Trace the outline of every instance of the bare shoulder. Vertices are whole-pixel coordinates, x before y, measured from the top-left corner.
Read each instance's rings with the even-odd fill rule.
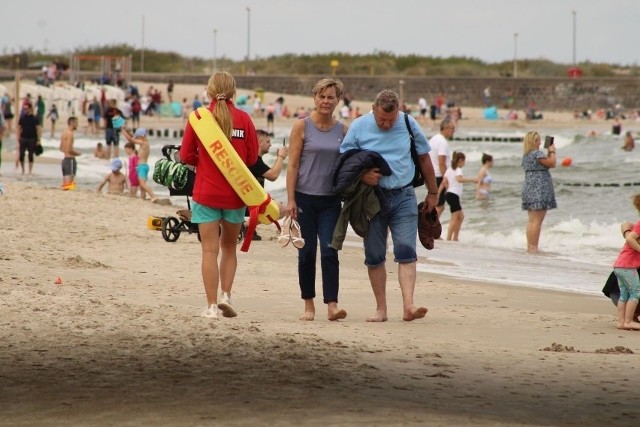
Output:
[[[290,134],[291,139],[298,139],[296,138],[302,139],[304,136],[304,120],[302,119],[297,119],[293,124],[291,131],[291,136]]]

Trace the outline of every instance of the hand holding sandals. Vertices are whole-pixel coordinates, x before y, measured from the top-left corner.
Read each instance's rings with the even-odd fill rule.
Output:
[[[278,242],[282,247],[286,247],[291,242],[295,248],[300,249],[304,247],[305,242],[302,237],[300,227],[297,221],[289,216],[286,216],[284,220],[281,228],[281,232],[278,238]]]

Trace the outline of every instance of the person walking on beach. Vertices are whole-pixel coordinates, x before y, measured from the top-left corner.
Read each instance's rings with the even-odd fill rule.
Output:
[[[74,177],[77,171],[77,165],[76,156],[82,154],[74,149],[74,132],[78,126],[78,119],[72,115],[67,121],[67,129],[62,134],[59,149],[63,154],[63,159],[61,163],[63,179],[62,188],[64,190],[71,190],[75,189]]]
[[[640,297],[640,279],[637,268],[640,268],[640,244],[638,240],[640,237],[640,220],[634,224],[632,229],[626,233],[624,245],[613,265],[615,274],[618,280],[620,295],[617,306],[617,328],[625,330],[640,330],[640,324],[633,321]],[[634,206],[640,215],[640,194],[637,194],[632,198]]]
[[[476,199],[479,200],[485,200],[489,198],[490,194],[492,178],[490,172],[493,165],[493,158],[490,154],[483,153],[481,161],[482,161],[482,166],[479,171],[477,176]]]
[[[157,198],[153,191],[147,183],[150,169],[148,162],[150,151],[150,146],[147,137],[147,132],[146,128],[138,128],[132,136],[129,130],[123,127],[124,136],[126,137],[127,141],[139,146],[138,157],[139,162],[136,169],[140,190],[140,196],[144,201],[148,193],[151,203],[156,202]]]
[[[2,113],[4,117],[6,128],[6,133],[7,137],[10,137],[12,132],[12,124],[14,116],[12,106],[12,104],[15,100],[11,98],[7,93],[0,99],[1,109]]]
[[[136,197],[140,185],[138,177],[137,168],[139,161],[138,155],[135,146],[134,142],[127,142],[124,146],[125,151],[128,157],[128,174],[130,193],[130,197]]]
[[[376,97],[371,112],[353,121],[340,147],[341,154],[352,149],[370,150],[379,153],[389,165],[393,174],[389,176],[382,176],[377,168],[370,169],[362,175],[361,181],[367,185],[376,186],[382,210],[370,220],[368,234],[364,239],[365,263],[376,302],[376,313],[366,321],[383,322],[388,320],[386,293],[387,272],[386,267],[387,237],[390,230],[393,243],[394,261],[398,263],[398,278],[403,298],[403,320],[410,321],[422,318],[427,314],[428,308],[414,305],[414,291],[416,279],[416,240],[418,224],[418,211],[415,191],[411,184],[413,180],[415,170],[411,154],[411,141],[404,119],[399,112],[399,96],[391,90],[382,90]],[[413,133],[421,172],[428,190],[423,209],[430,212],[436,207],[438,190],[433,167],[429,154],[430,148],[423,131],[413,117],[407,116]]]
[[[327,317],[330,322],[346,318],[348,312],[338,307],[339,281],[339,264],[338,251],[330,246],[333,234],[341,209],[340,197],[332,190],[333,181],[331,172],[334,161],[338,158],[341,143],[347,130],[347,126],[332,117],[344,91],[344,86],[340,80],[330,77],[325,77],[317,82],[312,91],[315,109],[308,117],[295,121],[291,130],[289,150],[290,156],[286,181],[288,201],[285,215],[299,221],[302,236],[305,240],[305,244],[298,252],[298,278],[301,296],[304,301],[304,313],[299,320],[312,321],[315,317],[315,305],[316,259],[319,244],[322,276],[323,301],[327,306]]]
[[[440,122],[440,132],[429,139],[429,145],[431,149],[430,153],[430,159],[432,163],[436,179],[436,185],[440,188],[445,173],[451,161],[451,152],[448,141],[452,139],[456,128],[455,123],[448,117]],[[445,207],[446,193],[442,192],[439,196],[436,207],[438,216],[440,219]]]
[[[170,79],[168,83],[167,90],[167,92],[169,103],[172,103],[173,101],[174,84],[172,80]]]
[[[48,114],[47,113],[47,118],[49,118],[51,122],[51,130],[50,137],[52,138],[54,137],[55,125],[59,117],[59,115],[56,104],[52,102],[51,108]]]
[[[46,109],[45,103],[44,100],[41,95],[38,95],[36,101],[36,115],[38,119],[40,126],[44,126],[44,120]]]
[[[124,114],[116,106],[116,100],[111,98],[108,102],[108,106],[104,114],[105,132],[106,148],[107,158],[111,158],[112,153],[111,148],[113,145],[113,157],[119,157],[119,145],[120,129],[115,129],[113,122],[114,117],[118,116],[124,119]]]
[[[34,115],[33,106],[31,103],[27,103],[24,108],[25,114],[18,120],[17,133],[17,138],[19,142],[19,147],[18,160],[23,176],[25,173],[25,164],[24,166],[25,155],[28,151],[28,159],[29,165],[28,170],[28,174],[31,175],[33,170],[35,152],[36,150],[36,146],[40,144],[41,133],[42,129],[38,121],[38,118]]]
[[[540,148],[540,135],[535,131],[528,131],[523,140],[523,153],[522,164],[525,174],[522,192],[522,209],[528,211],[528,221],[526,229],[527,251],[533,253],[537,253],[542,226],[547,210],[556,208],[557,206],[550,169],[556,167],[556,148],[553,144],[548,147],[546,155]]]
[[[443,181],[439,188],[439,193],[446,192],[446,200],[450,207],[451,217],[448,227],[447,234],[447,240],[458,241],[460,230],[464,219],[464,215],[461,204],[461,200],[462,196],[464,183],[477,182],[477,178],[465,178],[463,172],[463,168],[466,162],[466,156],[461,152],[452,152],[451,168],[447,169]]]
[[[244,220],[245,204],[232,187],[207,152],[189,121],[185,129],[180,151],[180,158],[185,164],[196,166],[197,170],[193,191],[192,216],[191,222],[198,224],[202,251],[201,271],[206,295],[207,307],[202,315],[209,318],[218,318],[219,309],[224,317],[235,317],[237,313],[231,302],[231,293],[237,265],[237,238]],[[236,93],[236,82],[232,75],[227,72],[216,72],[210,77],[207,88],[207,94],[211,101],[208,108],[238,154],[245,164],[252,165],[256,162],[258,155],[258,142],[255,127],[248,114],[234,106],[233,99]],[[218,300],[218,286],[222,292]]]

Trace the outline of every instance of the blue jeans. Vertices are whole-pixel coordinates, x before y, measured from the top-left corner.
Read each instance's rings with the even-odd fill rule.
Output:
[[[299,250],[298,263],[298,269],[299,283],[302,299],[313,299],[316,295],[315,289],[316,271],[317,242],[319,241],[324,303],[338,302],[339,280],[339,268],[338,251],[330,247],[334,230],[341,210],[341,202],[339,196],[317,196],[296,192],[295,197],[298,210],[298,219],[305,244],[303,248]]]
[[[379,187],[376,190],[380,199],[381,211],[369,221],[368,234],[364,240],[365,258],[365,264],[372,269],[384,264],[386,259],[388,230],[391,231],[393,245],[394,261],[400,263],[409,263],[417,261],[416,248],[416,242],[418,222],[418,211],[414,187],[410,185],[400,189],[386,190]]]

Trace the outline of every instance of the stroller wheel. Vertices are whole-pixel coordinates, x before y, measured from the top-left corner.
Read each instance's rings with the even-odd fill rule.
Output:
[[[241,226],[241,228],[239,234],[237,238],[237,243],[240,244],[244,238],[244,237],[246,233],[246,227],[244,223]]]
[[[170,216],[164,218],[162,222],[161,228],[161,232],[163,237],[165,241],[169,242],[173,242],[177,241],[180,235],[179,222],[177,218]]]

